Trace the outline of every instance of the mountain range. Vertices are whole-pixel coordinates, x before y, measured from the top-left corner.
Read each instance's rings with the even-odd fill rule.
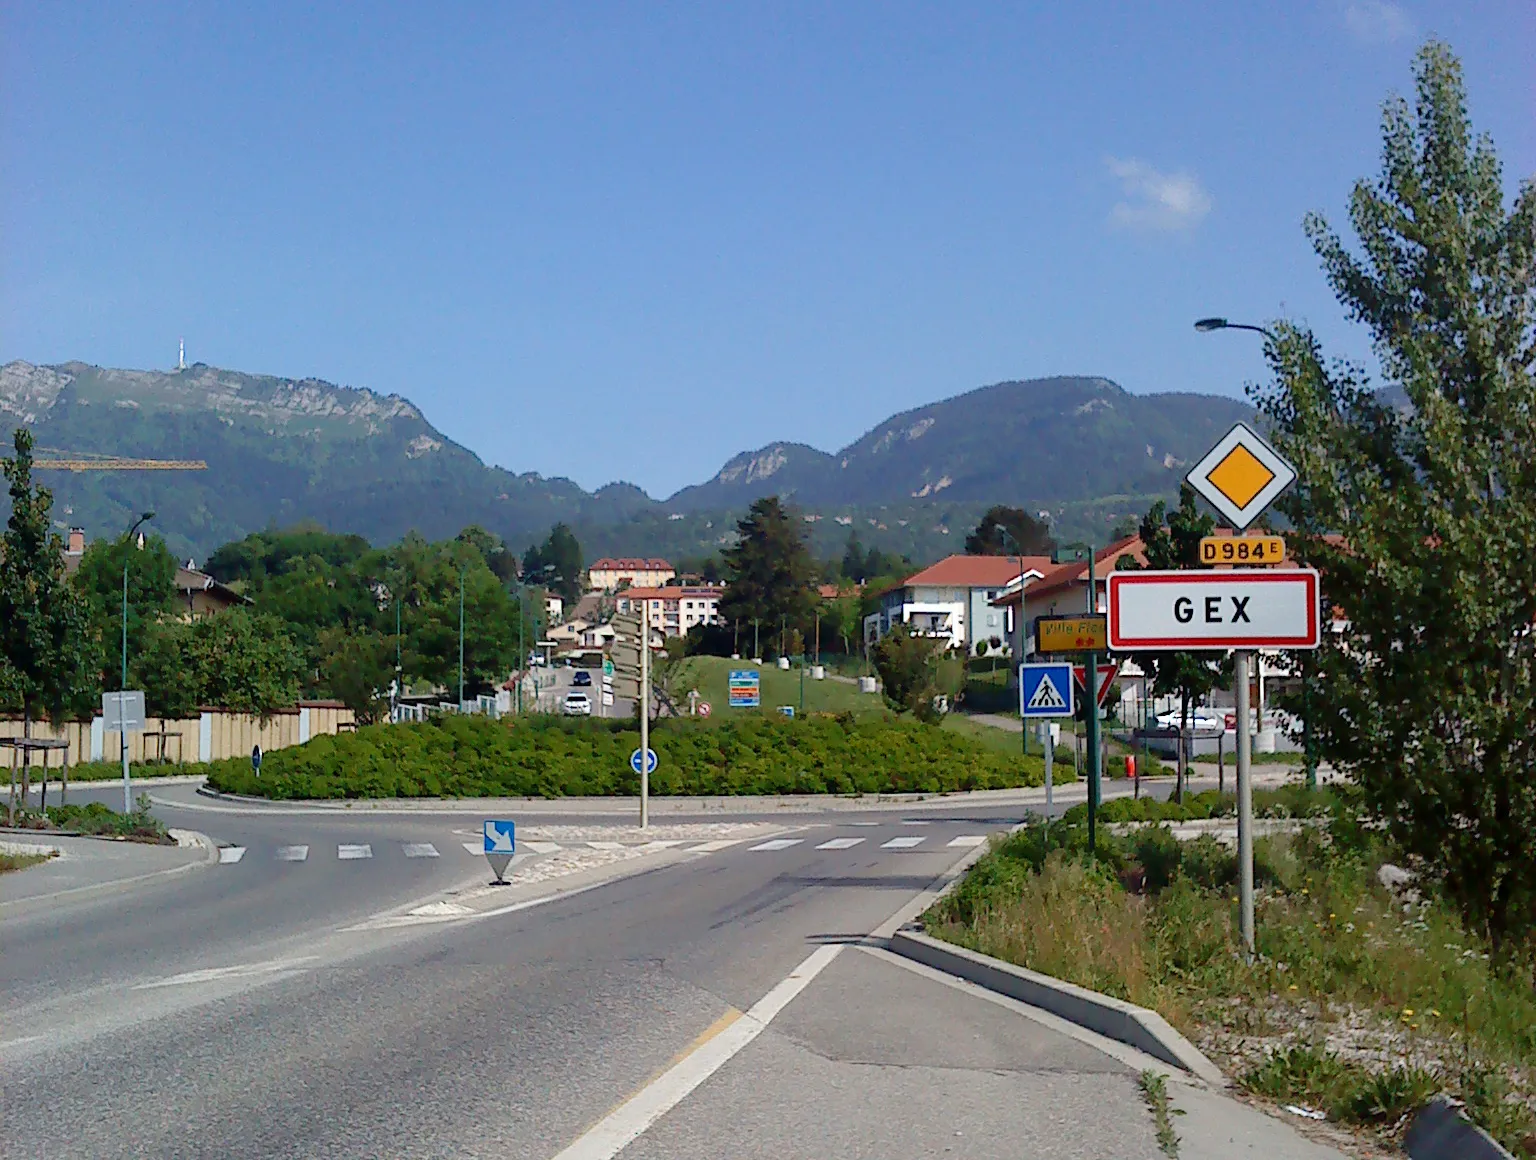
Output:
[[[312,379],[289,379],[196,365],[172,371],[119,370],[72,362],[45,367],[17,360],[0,367],[0,424],[31,426],[41,457],[111,456],[205,460],[207,472],[44,471],[60,526],[83,526],[91,537],[115,534],[145,509],[178,555],[198,557],[252,531],[309,520],[383,544],[414,530],[437,539],[478,523],[520,549],[563,520],[575,529],[588,554],[699,556],[731,543],[735,519],[757,497],[778,493],[800,510],[817,553],[837,556],[851,530],[866,544],[927,560],[959,549],[965,533],[987,506],[1006,502],[1049,514],[1059,538],[1103,540],[1114,523],[1139,516],[1154,499],[1173,494],[1186,466],[1253,409],[1238,399],[1194,394],[1133,395],[1106,378],[1060,377],[998,383],[890,417],[853,443],[832,454],[802,443],[775,443],[731,457],[714,477],[659,501],[630,483],[615,482],[588,493],[572,481],[493,467],[437,430],[409,399]]]

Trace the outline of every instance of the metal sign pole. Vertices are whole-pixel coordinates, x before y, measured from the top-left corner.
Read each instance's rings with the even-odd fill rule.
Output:
[[[1234,677],[1236,685],[1237,741],[1238,846],[1241,937],[1247,959],[1251,962],[1255,955],[1255,928],[1253,870],[1252,795],[1250,764],[1249,690],[1248,686],[1249,652],[1244,649],[1234,650]]]
[[[121,763],[123,784],[124,806],[124,814],[132,813],[130,767],[127,743],[126,690],[119,690],[118,697]]]
[[[648,828],[649,718],[650,677],[648,612],[642,608],[640,638],[640,666],[641,670],[640,693],[640,741],[641,759],[640,782],[640,826],[642,830]]]
[[[1042,744],[1044,755],[1044,779],[1046,799],[1046,817],[1045,826],[1047,838],[1049,833],[1049,825],[1053,808],[1053,746],[1051,736],[1051,723],[1047,721],[1040,724]]]
[[[1088,783],[1088,836],[1090,851],[1093,857],[1097,858],[1096,837],[1097,814],[1100,801],[1100,784],[1099,755],[1100,747],[1097,696],[1098,653],[1089,650],[1086,659],[1086,685],[1088,689],[1085,708],[1087,725],[1086,748]],[[1088,560],[1087,612],[1097,614],[1094,547],[1090,546]]]

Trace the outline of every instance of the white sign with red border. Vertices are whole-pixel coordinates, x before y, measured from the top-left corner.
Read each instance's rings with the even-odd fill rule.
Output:
[[[1119,672],[1119,664],[1100,664],[1098,668],[1098,687],[1096,697],[1096,703],[1102,707],[1105,703],[1110,689]],[[1086,692],[1087,686],[1086,665],[1073,665],[1073,673],[1076,684]]]
[[[1315,649],[1320,644],[1320,610],[1318,573],[1310,568],[1281,570],[1179,571],[1121,571],[1109,573],[1107,587],[1109,648],[1114,651],[1270,649]]]

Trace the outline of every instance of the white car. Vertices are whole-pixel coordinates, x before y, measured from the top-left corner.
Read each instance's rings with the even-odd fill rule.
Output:
[[[572,690],[564,698],[562,710],[565,715],[591,715],[591,701],[588,695],[584,692]]]

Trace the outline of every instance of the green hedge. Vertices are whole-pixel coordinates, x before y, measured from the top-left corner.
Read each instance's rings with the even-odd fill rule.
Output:
[[[509,796],[546,798],[637,794],[639,778],[629,769],[629,755],[638,745],[638,727],[632,723],[544,718],[505,720],[447,715],[419,724],[371,726],[268,754],[258,779],[243,758],[188,769],[206,772],[211,788],[280,799]],[[846,794],[896,792],[952,792],[1043,784],[1042,760],[1001,754],[965,737],[907,719],[858,720],[842,715],[786,720],[751,717],[708,725],[670,721],[659,724],[650,735],[660,763],[649,785],[656,795]]]
[[[1236,817],[1236,799],[1234,794],[1208,790],[1186,794],[1183,803],[1146,797],[1138,798],[1119,797],[1102,802],[1097,816],[1104,822],[1173,822]],[[1273,788],[1261,788],[1254,791],[1253,800],[1254,816],[1268,818],[1315,817],[1339,812],[1352,800],[1342,790],[1332,787],[1310,790],[1301,784]],[[1087,821],[1087,805],[1082,802],[1063,813],[1063,820],[1072,823]]]

